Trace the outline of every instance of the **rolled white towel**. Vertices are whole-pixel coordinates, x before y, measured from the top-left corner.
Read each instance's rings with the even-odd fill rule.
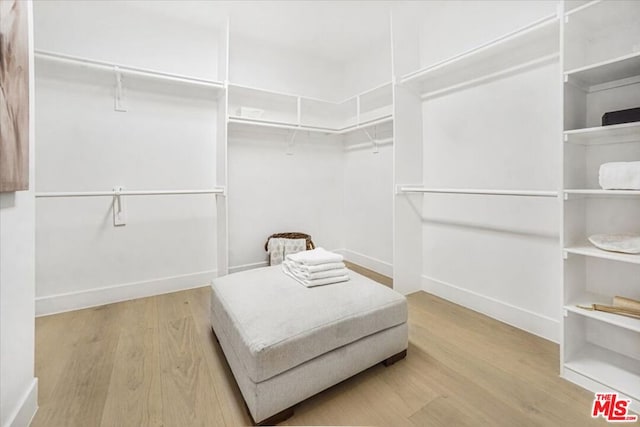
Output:
[[[640,190],[640,161],[635,161],[631,162],[615,162],[605,163],[600,166],[599,173],[599,182],[601,187],[606,190]]]
[[[283,263],[283,272],[291,277],[306,287],[311,287],[320,286],[338,283],[345,282],[349,280],[349,275],[347,274],[341,276],[324,278],[311,280],[301,278],[292,273],[289,269],[287,265]]]
[[[287,255],[286,259],[292,261],[303,264],[308,266],[312,266],[321,264],[343,262],[343,257],[342,255],[330,252],[322,248],[315,248],[317,249],[300,252],[295,254]]]

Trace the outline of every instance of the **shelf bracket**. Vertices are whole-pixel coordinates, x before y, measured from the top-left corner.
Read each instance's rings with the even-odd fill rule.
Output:
[[[371,135],[366,129],[362,129],[371,143],[372,143],[373,153],[375,154],[379,153],[379,146],[378,142],[376,138],[377,134],[376,128],[374,126],[374,133],[373,138]]]
[[[563,259],[566,260],[568,259],[569,255],[569,253],[565,250],[563,250]]]
[[[288,141],[288,147],[287,145],[286,155],[290,155],[288,156],[294,155],[295,142],[295,138],[297,133],[297,130],[293,130],[290,137]]]
[[[113,223],[114,227],[126,225],[126,214],[124,206],[124,202],[122,194],[123,187],[119,186],[113,188],[114,196],[112,204],[113,218]]]
[[[120,112],[126,112],[127,110],[124,100],[124,92],[122,82],[122,74],[118,66],[114,66],[115,85],[114,106],[114,110]]]

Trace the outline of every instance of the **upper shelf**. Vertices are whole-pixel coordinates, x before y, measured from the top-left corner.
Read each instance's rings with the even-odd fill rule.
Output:
[[[588,88],[606,83],[625,79],[633,77],[640,76],[640,52],[635,52],[621,57],[608,60],[567,71],[565,73],[565,78],[575,80],[578,85]]]
[[[600,126],[588,128],[569,130],[564,132],[564,142],[582,145],[598,145],[618,143],[622,143],[640,141],[640,122],[634,122],[616,125],[606,126]]]
[[[131,66],[130,65],[111,63],[105,61],[48,51],[36,50],[35,55],[37,58],[69,64],[76,65],[113,72],[119,72],[123,74],[128,75],[159,80],[166,82],[184,85],[196,86],[209,88],[218,91],[224,90],[224,84],[221,82],[190,76]]]
[[[371,127],[391,122],[393,121],[393,117],[389,115],[381,118],[356,125],[338,128],[317,127],[293,123],[275,122],[257,119],[253,119],[236,116],[229,116],[229,123],[238,126],[244,126],[281,129],[337,135],[344,135],[351,132],[367,129]]]
[[[489,42],[440,62],[402,76],[400,82],[411,86],[422,94],[429,94],[434,92],[481,79],[485,79],[499,74],[511,72],[557,56],[559,49],[559,21],[557,15],[553,14],[512,32],[499,37]]]
[[[244,126],[283,129],[341,135],[358,130],[392,122],[392,84],[388,82],[355,95],[342,101],[331,101],[294,94],[230,83],[229,88],[229,123],[235,127]]]

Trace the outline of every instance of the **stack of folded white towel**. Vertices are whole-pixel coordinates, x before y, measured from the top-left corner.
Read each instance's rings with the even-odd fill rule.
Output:
[[[322,248],[315,248],[317,249],[287,255],[282,265],[283,271],[287,274],[295,279],[306,287],[311,287],[342,282],[349,280],[348,272],[344,263],[342,255],[327,251]]]
[[[600,166],[599,175],[599,182],[602,188],[608,190],[640,190],[640,161],[634,161],[630,162],[615,162],[605,163]]]

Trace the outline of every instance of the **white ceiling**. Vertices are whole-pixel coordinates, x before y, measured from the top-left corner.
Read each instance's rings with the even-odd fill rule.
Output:
[[[357,53],[359,49],[374,41],[389,37],[389,10],[391,2],[387,1],[153,1],[134,2],[140,7],[152,8],[177,18],[205,25],[228,15],[231,20],[232,33],[251,38],[257,38],[268,43],[294,49],[312,50],[314,54],[335,61],[343,61]]]

